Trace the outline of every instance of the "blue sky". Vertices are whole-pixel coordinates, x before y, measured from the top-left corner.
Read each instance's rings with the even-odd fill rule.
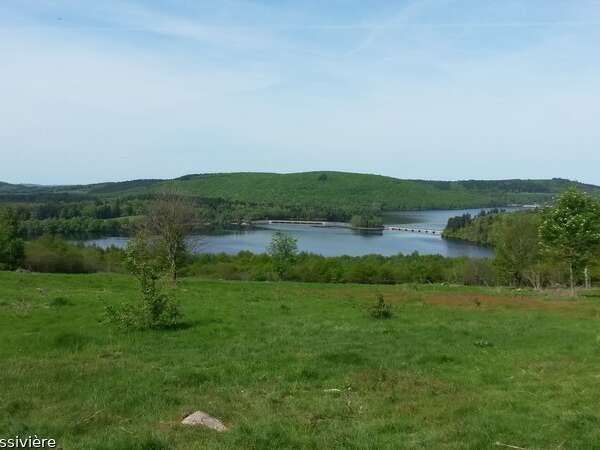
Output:
[[[342,170],[424,179],[572,178],[600,185],[600,0],[442,0],[384,1],[340,0],[318,1],[66,0],[1,0],[0,5],[0,177],[1,181],[58,184],[146,178],[168,178],[196,172]]]

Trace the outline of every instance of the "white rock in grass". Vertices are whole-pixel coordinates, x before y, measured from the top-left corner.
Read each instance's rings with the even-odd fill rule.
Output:
[[[200,411],[196,411],[190,415],[185,418],[181,423],[185,425],[200,426],[204,426],[210,428],[219,432],[227,431],[227,429],[223,423],[219,420],[211,416],[204,412]]]

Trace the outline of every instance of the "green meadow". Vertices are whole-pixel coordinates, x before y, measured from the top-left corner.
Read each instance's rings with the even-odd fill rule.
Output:
[[[59,448],[80,450],[93,449],[478,449],[519,447],[530,449],[591,449],[600,446],[600,294],[592,291],[573,299],[558,292],[539,294],[527,291],[431,285],[362,286],[356,285],[207,281],[196,278],[183,279],[174,292],[185,316],[180,326],[166,331],[123,332],[103,322],[103,307],[129,301],[139,295],[133,278],[117,274],[59,275],[2,272],[0,278],[0,437],[35,435],[58,440]],[[230,430],[223,433],[179,424],[184,415],[200,409],[222,420]],[[393,318],[377,321],[367,313],[380,293],[392,307]]]

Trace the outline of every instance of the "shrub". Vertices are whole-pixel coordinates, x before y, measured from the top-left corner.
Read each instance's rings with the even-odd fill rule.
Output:
[[[157,249],[159,242],[147,238],[144,234],[140,234],[130,242],[126,250],[126,264],[129,270],[138,280],[141,293],[140,301],[123,305],[119,307],[106,307],[106,315],[110,322],[115,323],[127,329],[146,329],[170,327],[175,325],[181,316],[178,304],[175,300],[164,292],[164,280],[167,268]]]
[[[72,305],[71,301],[64,297],[55,297],[49,301],[48,305],[55,308]]]
[[[376,304],[370,308],[370,314],[372,318],[377,319],[388,319],[392,317],[393,313],[390,305],[386,303],[383,294],[377,294],[376,300],[377,300]]]

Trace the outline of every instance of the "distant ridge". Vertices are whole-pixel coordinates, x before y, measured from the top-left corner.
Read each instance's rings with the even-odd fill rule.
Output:
[[[443,181],[403,179],[377,175],[329,171],[313,171],[285,174],[253,172],[192,174],[169,180],[157,179],[145,179],[84,185],[44,186],[0,183],[0,194],[5,199],[41,195],[48,197],[80,196],[103,198],[145,196],[166,190],[175,190],[183,194],[208,199],[218,199],[251,204],[321,206],[337,206],[341,204],[351,204],[382,209],[458,208],[540,203],[551,201],[556,195],[571,186],[576,186],[594,195],[600,196],[600,187],[559,178],[541,180],[529,179]]]

